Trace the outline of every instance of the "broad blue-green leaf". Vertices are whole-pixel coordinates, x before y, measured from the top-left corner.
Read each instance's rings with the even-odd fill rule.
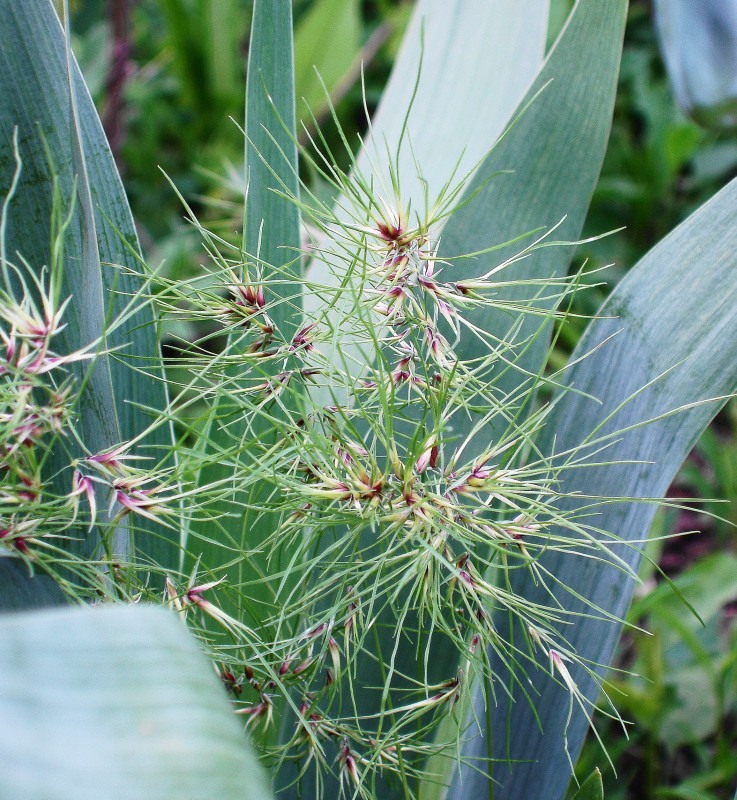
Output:
[[[309,119],[308,109],[318,118],[327,107],[326,89],[329,94],[337,87],[354,65],[360,50],[361,27],[360,4],[355,0],[317,0],[310,7],[295,29],[294,44],[295,79],[298,117]]]
[[[79,121],[78,132],[71,118],[64,35],[50,0],[30,0],[22,3],[0,0],[0,195],[7,195],[16,167],[12,144],[13,130],[17,127],[22,168],[20,181],[9,209],[5,243],[8,257],[18,264],[18,253],[37,271],[51,263],[51,221],[54,175],[58,176],[60,192],[66,208],[75,207],[75,214],[66,237],[62,297],[73,296],[65,317],[67,326],[57,341],[60,352],[71,352],[101,337],[108,322],[121,316],[143,284],[128,271],[136,266],[137,238],[124,192],[98,117],[76,65],[73,82]],[[116,350],[115,356],[100,355],[92,367],[79,411],[78,429],[91,453],[135,437],[151,422],[151,415],[142,411],[140,406],[164,409],[167,395],[161,381],[158,348],[151,310],[142,304],[105,338],[105,347]],[[166,565],[176,562],[176,548],[160,534],[145,534],[137,545]],[[160,447],[170,441],[170,430],[164,425],[146,439],[145,446]],[[69,456],[60,449],[50,471],[57,472],[69,464]],[[74,160],[83,157],[88,179],[80,175]],[[69,490],[69,471],[60,473],[64,491]],[[77,368],[78,381],[89,370],[85,365]],[[79,545],[82,552],[89,551],[92,541]],[[79,198],[74,196],[75,179],[78,175]],[[83,197],[88,191],[90,201],[85,212]],[[152,452],[160,459],[160,448]]]
[[[481,250],[510,239],[539,226],[553,227],[568,213],[567,227],[561,236],[575,239],[579,234],[600,169],[608,139],[627,3],[598,0],[579,4],[570,23],[522,102],[523,106],[535,99],[511,132],[482,162],[467,190],[478,195],[448,220],[442,232],[441,253],[444,257]],[[451,102],[452,89],[472,95],[475,76],[467,73],[471,63],[463,54],[485,40],[476,38],[476,28],[491,24],[500,6],[488,5],[484,13],[464,8],[451,20],[444,20],[452,32],[428,26],[425,36],[427,67],[434,79],[420,85],[427,92],[437,91],[438,106]],[[447,152],[453,138],[441,136],[431,144],[422,138],[434,131],[430,111],[433,101],[419,93],[416,103],[428,117],[420,117],[426,128],[412,129],[413,110],[408,125],[413,152],[428,181],[447,180],[455,164],[455,155]],[[417,650],[415,636],[403,637],[395,646],[393,620],[377,622],[383,655],[396,652],[397,674],[415,675]],[[518,264],[516,279],[565,274],[572,252],[571,248]],[[428,659],[427,678],[432,685],[456,675],[459,655],[450,647],[437,647]],[[495,254],[444,268],[458,278],[480,273],[511,253]],[[383,686],[382,665],[363,658],[358,666],[357,684],[366,687]],[[393,109],[398,119],[385,120],[389,154],[397,148],[405,107],[398,101]],[[420,185],[416,163],[400,159],[400,183],[403,201],[406,177],[410,196]],[[376,714],[380,692],[365,690],[357,699],[361,714]],[[525,353],[524,369],[541,370],[548,342]],[[486,329],[504,336],[509,325],[508,317],[497,316],[477,321]],[[470,342],[460,348],[464,359],[477,355]],[[386,797],[400,796],[398,784],[381,789]],[[403,91],[405,104],[411,96],[405,65]],[[438,37],[440,67],[434,61],[433,34]],[[525,378],[511,370],[507,382],[515,385]],[[485,144],[481,152],[491,149],[499,128]],[[442,110],[438,110],[438,125],[448,124]],[[488,180],[500,170],[512,170],[511,174]],[[408,35],[420,38],[418,21]],[[415,630],[415,619],[405,621],[407,630]],[[402,703],[401,691],[391,698],[398,705]],[[378,147],[380,133],[374,132],[373,146]],[[381,114],[375,128],[381,131]],[[443,46],[443,35],[452,41]],[[455,34],[466,37],[456,42]]]
[[[479,192],[473,201],[451,216],[444,228],[440,254],[445,258],[484,250],[539,228],[550,230],[561,222],[553,237],[558,241],[573,241],[579,238],[601,167],[610,130],[626,14],[626,0],[577,3],[558,40],[519,108],[524,109],[520,120],[482,163],[466,193]],[[501,395],[512,393],[526,380],[526,373],[537,375],[543,367],[549,345],[550,322],[540,330],[540,317],[526,316],[514,341],[523,341],[539,332],[538,338],[515,359],[517,369],[508,370],[494,385]],[[572,248],[564,247],[540,250],[500,274],[501,280],[523,280],[551,278],[566,275],[573,253]],[[520,251],[519,242],[470,261],[461,259],[448,269],[460,278],[479,275]],[[510,330],[520,321],[507,313],[491,311],[476,315],[474,321],[503,340],[510,340]],[[470,335],[461,347],[464,359],[482,355],[485,347]],[[505,300],[530,298],[530,286],[504,289],[501,295]]]
[[[589,496],[661,497],[705,426],[723,403],[723,397],[737,389],[737,230],[733,224],[737,208],[737,182],[733,181],[660,243],[625,278],[601,309],[601,319],[592,323],[573,355],[573,360],[601,344],[601,348],[573,367],[566,381],[586,394],[567,394],[556,408],[541,446],[550,453],[579,446],[600,425],[597,435],[611,435],[610,447],[595,460],[615,463],[568,472],[561,491]],[[501,692],[492,713],[493,731],[510,731],[509,744],[495,741],[495,757],[532,759],[530,763],[496,764],[496,800],[527,796],[532,787],[546,786],[546,798],[562,798],[569,779],[564,741],[568,706],[567,691],[542,671],[531,673],[542,733],[525,699],[516,695],[512,706]],[[555,554],[543,562],[559,582],[615,616],[625,617],[634,585],[622,571],[600,562]],[[583,657],[603,665],[610,663],[622,625],[583,617],[563,633]],[[647,535],[656,508],[652,503],[622,503],[601,506],[595,524],[626,541],[642,541]],[[465,768],[450,798],[485,796],[485,781]],[[575,714],[566,734],[570,755],[575,761],[588,727],[582,714]],[[583,693],[594,702],[598,692],[593,680],[574,668],[573,675]],[[522,577],[515,584],[516,591],[532,600],[540,598],[541,590]],[[568,609],[583,611],[587,607],[558,586],[555,592]],[[638,548],[620,547],[616,552],[636,570],[640,557]],[[485,738],[475,737],[465,754],[470,757],[487,755]],[[565,507],[576,508],[574,498]]]
[[[39,800],[157,800],[166,797],[236,800],[267,800],[273,795],[212,669],[177,617],[155,607],[118,607],[48,610],[0,617],[0,718],[11,735],[5,736],[3,768],[0,772],[0,797]]]
[[[416,7],[388,83],[372,123],[372,131],[357,165],[365,173],[375,172],[385,187],[389,188],[388,158],[397,161],[402,204],[422,210],[426,182],[431,203],[456,168],[458,178],[468,174],[484,156],[503,130],[539,68],[543,58],[548,18],[549,0],[420,0]]]
[[[377,192],[393,203],[389,163],[395,163],[402,205],[422,213],[426,193],[431,204],[454,173],[459,179],[473,170],[501,134],[543,60],[549,0],[419,0],[364,146],[356,165],[364,176],[374,176]],[[327,265],[315,260],[306,275],[318,284],[331,284],[335,279]],[[315,316],[323,299],[309,294],[304,298],[308,316]]]
[[[477,251],[508,240],[539,225],[552,227],[568,213],[563,238],[575,239],[579,234],[604,156],[612,114],[627,3],[608,0],[588,0],[577,5],[570,20],[522,103],[534,100],[510,134],[498,144],[481,165],[468,191],[481,190],[477,196],[448,220],[443,232],[441,254],[445,256]],[[560,248],[515,264],[511,274],[518,279],[564,275],[573,250]],[[438,647],[429,660],[429,683],[438,683],[457,674],[458,654],[450,647]],[[516,251],[512,250],[445,267],[462,277],[485,270]],[[518,358],[522,369],[535,373],[542,369],[548,345],[541,335],[538,346],[529,348]],[[414,643],[402,640],[397,647],[397,661],[403,674],[413,674],[416,651]],[[475,321],[484,328],[504,338],[510,325],[508,315],[492,314]],[[382,685],[379,667],[363,662],[361,681],[366,686]],[[511,369],[497,385],[504,391],[510,392],[527,377]],[[493,440],[493,428],[478,432],[469,447],[483,449]],[[462,356],[467,359],[479,354],[475,340],[462,342]],[[490,176],[509,168],[513,173],[499,176],[483,186]],[[527,335],[535,332],[539,321],[526,326]],[[392,652],[394,643],[383,641],[383,651]],[[462,436],[470,431],[453,430]],[[504,727],[497,736],[504,739]]]

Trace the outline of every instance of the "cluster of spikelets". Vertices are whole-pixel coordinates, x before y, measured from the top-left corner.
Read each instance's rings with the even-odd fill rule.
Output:
[[[573,621],[554,598],[542,606],[514,593],[510,577],[516,569],[528,570],[543,588],[557,584],[540,558],[547,549],[562,549],[599,558],[613,557],[592,522],[558,512],[560,471],[584,456],[568,454],[557,461],[543,457],[533,444],[549,411],[532,400],[544,378],[532,376],[510,397],[496,387],[495,380],[529,344],[515,321],[528,315],[538,317],[542,328],[559,313],[551,310],[572,292],[575,280],[526,282],[530,300],[503,301],[507,267],[548,243],[538,238],[512,258],[473,278],[459,277],[460,264],[441,260],[432,228],[441,213],[411,228],[400,205],[373,200],[368,191],[348,223],[324,206],[303,207],[316,229],[308,252],[336,272],[333,284],[303,282],[303,291],[320,296],[325,311],[305,320],[294,303],[292,317],[282,326],[288,275],[237,250],[229,261],[227,243],[204,231],[213,267],[206,283],[163,284],[157,300],[168,313],[227,325],[229,344],[214,358],[206,341],[187,345],[192,377],[181,393],[220,402],[221,425],[245,418],[250,439],[246,458],[235,434],[232,451],[217,451],[243,494],[258,486],[259,508],[235,508],[231,514],[253,520],[268,515],[273,530],[251,549],[226,544],[235,562],[273,565],[273,579],[254,567],[256,578],[228,591],[261,602],[268,584],[274,608],[264,630],[255,631],[216,602],[220,579],[167,588],[169,602],[184,614],[200,611],[227,632],[232,641],[212,652],[222,678],[250,725],[271,725],[275,715],[294,717],[293,733],[278,750],[281,759],[296,759],[303,775],[310,764],[338,773],[346,794],[368,794],[368,772],[415,774],[436,746],[427,743],[430,732],[448,712],[460,714],[473,684],[497,691],[498,673],[514,664],[519,675],[527,668],[549,668],[571,699],[589,714],[565,661],[581,662],[556,629]],[[500,341],[474,322],[488,307],[510,314],[509,336]],[[498,628],[498,615],[513,616],[524,638],[514,644]],[[380,697],[378,715],[361,712],[361,693]],[[482,344],[483,356],[463,358],[468,338]],[[362,674],[381,674],[381,686],[362,684]],[[437,653],[451,671],[435,680]],[[411,677],[407,675],[406,651],[417,661]],[[224,404],[221,386],[230,387]]]
[[[101,452],[90,452],[82,441],[77,425],[83,382],[72,371],[78,363],[93,365],[101,345],[95,341],[73,352],[60,352],[60,335],[66,326],[63,316],[69,301],[59,301],[59,283],[44,270],[37,276],[28,268],[15,271],[20,301],[7,291],[0,294],[0,447],[0,552],[25,559],[30,568],[50,571],[72,592],[89,590],[91,583],[98,592],[104,582],[98,581],[100,564],[114,560],[106,540],[119,522],[128,515],[159,521],[171,512],[172,495],[160,482],[160,476],[132,465],[128,444],[120,443]],[[84,558],[72,554],[86,552],[81,543],[94,528],[99,535],[93,556],[88,549]],[[67,453],[67,468],[50,469],[51,454]],[[104,498],[107,507],[98,511],[98,497]]]
[[[540,586],[555,585],[540,556],[555,548],[607,559],[607,545],[587,521],[558,512],[558,477],[567,461],[544,458],[533,443],[549,411],[532,403],[542,378],[533,377],[508,396],[494,382],[528,344],[515,320],[533,314],[545,325],[571,290],[572,281],[529,283],[530,300],[503,301],[505,268],[541,245],[541,239],[474,279],[459,277],[459,264],[441,259],[433,226],[445,211],[411,227],[404,209],[366,195],[348,224],[320,206],[309,210],[317,231],[309,252],[340,275],[331,285],[303,283],[302,290],[320,296],[326,310],[307,320],[283,292],[290,278],[240,252],[227,260],[225,243],[204,231],[213,266],[207,283],[160,282],[155,300],[166,313],[209,324],[215,333],[184,344],[189,375],[178,399],[180,419],[203,400],[223,430],[242,419],[229,449],[181,446],[170,467],[140,465],[133,441],[90,452],[78,431],[77,420],[85,382],[78,379],[104,349],[98,340],[74,352],[61,352],[64,308],[57,281],[42,271],[28,290],[18,272],[20,302],[7,292],[0,297],[2,478],[0,550],[55,574],[64,585],[73,573],[98,595],[108,595],[121,570],[125,597],[153,597],[156,565],[131,563],[136,554],[114,552],[115,527],[135,519],[191,533],[187,546],[196,553],[198,533],[222,530],[230,561],[256,576],[237,587],[195,565],[189,578],[169,572],[162,598],[200,632],[237,710],[252,726],[272,727],[275,716],[292,718],[276,752],[281,760],[296,760],[300,776],[311,766],[338,773],[345,795],[369,795],[374,773],[420,776],[425,760],[436,751],[452,756],[445,743],[430,744],[430,733],[449,712],[464,717],[472,684],[496,691],[499,671],[508,666],[549,668],[588,716],[566,661],[580,661],[555,629],[572,620],[554,600],[542,606],[514,593],[510,577],[518,569],[529,570]],[[232,521],[269,519],[272,529],[260,541],[240,547],[227,533]],[[506,339],[494,338],[474,321],[487,308],[506,311],[512,320]],[[256,629],[234,610],[268,594],[272,614]],[[513,616],[525,640],[508,642],[498,626],[498,615]],[[229,475],[212,483],[200,480],[213,458]],[[50,453],[68,453],[67,466],[49,475]],[[379,713],[362,712],[362,692],[377,696]],[[469,338],[482,346],[482,356],[463,357]],[[244,506],[241,498],[257,488],[258,507]],[[228,334],[226,347],[214,348],[208,338]],[[77,547],[94,530],[96,547]],[[155,424],[170,424],[169,408]],[[380,683],[365,684],[373,669]],[[407,674],[407,651],[416,663]]]

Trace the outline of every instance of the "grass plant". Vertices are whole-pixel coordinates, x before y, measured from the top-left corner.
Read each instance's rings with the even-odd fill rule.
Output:
[[[208,228],[179,195],[205,251],[201,273],[176,281],[141,258],[121,189],[101,179],[116,174],[88,99],[78,87],[69,47],[44,0],[21,9],[0,4],[0,17],[26,46],[30,31],[54,44],[49,57],[66,61],[66,85],[35,106],[30,89],[9,113],[65,111],[72,124],[40,145],[26,126],[13,133],[1,221],[0,377],[3,490],[0,564],[12,564],[4,591],[8,605],[50,576],[75,603],[167,604],[171,617],[108,615],[135,653],[149,643],[159,664],[168,651],[140,636],[159,630],[177,665],[188,657],[183,626],[162,634],[176,614],[197,638],[282,797],[530,797],[544,782],[551,797],[563,797],[587,729],[599,713],[627,730],[603,677],[626,613],[652,515],[689,446],[737,384],[737,359],[730,343],[706,364],[705,355],[734,323],[731,217],[737,190],[731,185],[651,252],[603,306],[564,368],[548,369],[556,331],[573,317],[581,273],[567,274],[606,145],[626,3],[580,0],[526,95],[480,122],[493,138],[476,152],[457,151],[434,170],[426,121],[437,97],[468,120],[477,106],[458,99],[452,76],[438,89],[423,79],[425,53],[457,54],[465,43],[436,22],[446,13],[430,0],[420,3],[398,70],[411,63],[415,80],[407,104],[393,107],[407,87],[387,88],[386,111],[379,112],[358,158],[338,126],[345,153],[334,154],[312,119],[300,148],[295,121],[290,2],[254,4],[245,123],[247,179],[242,229],[233,239]],[[268,794],[262,779],[235,778],[251,761],[217,744],[217,731],[196,730],[197,741],[217,754],[212,767],[152,763],[143,744],[122,752],[113,772],[151,798],[156,791]],[[161,319],[175,329],[201,332],[177,341],[177,378],[166,377],[158,350]],[[33,223],[43,245],[24,237],[17,201],[38,196],[44,210]],[[0,786],[22,795],[35,780],[32,759],[23,759]],[[100,715],[99,686],[91,684],[80,705],[91,725]],[[680,304],[672,296],[697,264],[701,280]],[[171,702],[147,670],[135,668],[151,698]],[[509,3],[502,12],[526,42],[521,8]],[[723,296],[709,321],[698,310],[718,284]],[[529,44],[526,69],[537,69],[546,27],[540,24],[540,45]],[[300,162],[326,187],[318,193],[300,178]],[[563,111],[580,108],[587,101],[587,122],[577,127]],[[83,646],[97,621],[79,611]],[[579,790],[602,796],[597,770]],[[53,623],[26,617],[30,638]],[[582,165],[561,175],[560,162],[576,153]],[[25,721],[38,737],[43,715],[29,711]],[[17,627],[0,619],[0,634],[17,641]],[[212,697],[213,719],[222,719],[226,699]],[[468,10],[461,16],[467,33],[479,25]],[[28,167],[54,176],[39,187]],[[11,686],[18,666],[0,662]],[[683,348],[694,338],[701,343],[692,357]],[[599,66],[581,71],[582,57]]]

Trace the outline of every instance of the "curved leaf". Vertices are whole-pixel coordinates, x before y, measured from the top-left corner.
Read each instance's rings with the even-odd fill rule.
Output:
[[[9,258],[17,263],[19,253],[35,271],[51,263],[52,211],[55,175],[66,208],[76,207],[66,239],[62,297],[72,296],[65,317],[67,328],[59,335],[61,351],[72,352],[103,336],[108,320],[126,317],[104,341],[107,348],[116,350],[115,356],[98,355],[83,394],[79,425],[83,440],[93,453],[136,437],[151,423],[151,416],[140,407],[166,408],[166,392],[160,377],[159,354],[151,310],[141,302],[137,311],[130,315],[129,302],[142,288],[142,282],[129,271],[136,267],[137,238],[125,195],[99,120],[78,68],[74,65],[74,93],[78,112],[79,132],[72,122],[64,34],[50,0],[29,0],[23,3],[0,0],[0,195],[6,196],[16,169],[12,131],[17,127],[22,168],[19,184],[8,210],[5,246]],[[175,545],[161,536],[147,536],[138,546],[161,563],[173,566],[178,558]],[[88,180],[79,184],[80,191],[89,191],[95,219],[89,217],[74,196],[77,157],[84,157]],[[171,442],[171,432],[163,425],[146,438],[145,447],[157,448]],[[56,472],[69,465],[69,455],[60,451],[50,470]],[[75,375],[80,382],[85,377],[86,369],[80,366]],[[81,552],[89,552],[95,541],[80,544]],[[68,491],[70,474],[63,474],[64,491]],[[160,459],[160,448],[147,451]]]
[[[697,5],[685,0],[657,0],[654,4],[654,17],[664,59],[675,98],[681,108],[707,126],[729,128],[735,126],[737,99],[737,2],[733,0],[703,0]]]
[[[184,626],[173,616],[156,607],[121,607],[63,609],[0,617],[0,717],[9,732],[4,745],[4,765],[0,775],[0,796],[36,800],[96,800],[102,795],[110,800],[157,800],[164,797],[266,800],[272,796],[269,786],[237,723],[222,688]]]
[[[420,0],[416,7],[388,83],[375,116],[358,166],[366,175],[376,171],[380,183],[389,188],[388,157],[396,162],[402,203],[421,209],[426,191],[431,203],[455,171],[458,178],[473,170],[504,129],[543,60],[549,8],[549,0]],[[419,164],[423,175],[417,174]]]
[[[613,462],[608,466],[592,466],[567,472],[560,491],[588,497],[623,496],[637,498],[662,497],[691,448],[726,397],[737,389],[737,230],[733,224],[737,208],[737,181],[733,181],[647,254],[612,294],[572,355],[573,360],[601,345],[600,349],[573,366],[566,382],[586,394],[566,394],[553,412],[542,447],[544,451],[560,453],[583,443],[590,436],[611,436],[609,448],[595,460]],[[510,730],[510,743],[494,743],[494,755],[502,760],[495,768],[495,796],[498,800],[528,796],[533,787],[545,786],[549,800],[563,798],[569,777],[563,734],[574,761],[586,735],[587,721],[576,713],[568,727],[567,691],[540,670],[532,675],[539,726],[526,700],[515,692],[513,703],[501,692],[491,714],[493,731]],[[625,616],[634,586],[623,572],[603,562],[555,555],[544,560],[544,566],[559,582],[620,619]],[[603,666],[610,663],[622,624],[582,617],[563,633],[581,656]],[[628,542],[641,542],[646,537],[656,508],[652,503],[623,502],[598,508],[596,525]],[[450,797],[485,796],[486,782],[475,772],[464,767]],[[599,691],[592,678],[575,668],[572,673],[581,691],[594,703]],[[534,601],[542,590],[520,574],[514,590]],[[486,738],[477,735],[464,753],[467,758],[486,757]],[[558,586],[555,594],[574,612],[589,608]],[[641,550],[623,545],[617,552],[636,571]],[[479,696],[476,709],[479,719],[484,719],[483,702]],[[530,763],[506,763],[522,757]],[[577,507],[571,498],[567,508]]]

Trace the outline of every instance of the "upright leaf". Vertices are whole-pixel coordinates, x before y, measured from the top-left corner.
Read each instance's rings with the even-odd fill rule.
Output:
[[[151,311],[142,301],[131,315],[130,300],[142,290],[142,279],[135,277],[137,238],[125,195],[99,120],[78,68],[74,64],[72,84],[78,112],[78,127],[72,124],[64,35],[52,4],[47,0],[32,0],[22,3],[0,0],[0,193],[5,197],[16,168],[12,143],[13,131],[17,126],[22,167],[19,184],[9,208],[5,244],[9,259],[17,262],[19,253],[37,273],[52,262],[51,223],[54,175],[58,178],[60,192],[67,208],[75,207],[75,214],[66,237],[62,297],[72,296],[65,318],[67,326],[60,336],[60,349],[70,353],[101,337],[110,320],[121,320],[105,341],[105,346],[116,355],[98,354],[84,393],[79,424],[87,447],[94,452],[137,437],[152,419],[141,407],[165,408],[167,401],[161,375],[158,348]],[[137,544],[162,564],[176,564],[177,547],[159,534],[146,534]],[[164,425],[148,436],[139,452],[161,458],[161,446],[171,442],[171,433]],[[70,461],[60,447],[49,473],[59,473]],[[90,193],[87,213],[74,195],[74,185]],[[83,158],[87,173],[87,190],[74,158]],[[70,475],[61,471],[62,489],[68,492]],[[89,552],[94,540],[79,545],[82,552]],[[80,366],[76,375],[80,382],[87,371]]]
[[[279,270],[286,268],[297,280],[300,274],[299,237],[299,211],[296,205],[278,194],[286,189],[298,196],[291,3],[287,0],[255,1],[250,44],[246,98],[246,178],[248,189],[246,202],[245,241],[248,254]],[[271,316],[276,324],[293,327],[301,322],[300,316],[289,303],[276,307]],[[299,283],[281,287],[281,294],[299,307]],[[284,279],[281,271],[275,278]]]
[[[298,196],[298,184],[293,71],[291,4],[288,0],[256,0],[253,11],[246,93],[246,163],[247,193],[244,224],[244,244],[242,255],[246,263],[239,279],[256,283],[269,282],[265,290],[268,314],[279,334],[289,341],[302,320],[300,272],[301,268],[299,214],[297,206],[281,195],[285,192]],[[240,555],[258,545],[273,529],[273,517],[261,512],[262,500],[272,487],[267,482],[248,493],[236,486],[217,510],[231,514],[220,531],[214,534],[210,525],[197,529],[205,538],[189,541],[189,549],[197,563],[237,585],[257,577],[264,565],[239,559]],[[199,482],[206,484],[216,481],[227,482],[232,474],[232,459],[239,459],[247,465],[254,464],[273,437],[273,431],[261,418],[247,419],[242,408],[224,392],[212,410],[206,434],[207,444],[211,454],[230,452],[231,464],[215,463],[202,470]],[[260,610],[250,609],[249,621],[257,624],[273,610],[264,603]],[[242,383],[243,374],[233,373],[231,392],[237,392]],[[240,619],[246,616],[239,597],[235,612]],[[230,352],[237,353],[238,341],[234,333],[229,346]]]
[[[469,203],[450,218],[442,231],[440,255],[448,257],[489,248],[537,227],[552,228],[569,212],[563,237],[578,237],[604,156],[611,120],[627,3],[600,2],[580,3],[565,31],[521,105],[526,111],[507,138],[498,143],[478,168],[464,198]],[[464,105],[451,91],[474,93],[476,76],[467,73],[473,60],[469,53],[484,40],[473,35],[486,24],[491,25],[498,7],[489,5],[482,14],[466,7],[448,24],[453,34],[428,26],[424,42],[430,57],[426,68],[438,79],[424,84],[422,71],[414,106],[408,115],[407,132],[395,167],[401,202],[422,202],[423,184],[418,170],[429,183],[429,201],[451,174],[455,161],[445,153],[431,160],[432,147],[447,147],[452,138],[439,136],[430,113],[436,100],[438,125],[448,124],[443,103]],[[415,676],[419,648],[416,619],[404,619],[403,627],[409,634],[394,642],[394,620],[381,619],[375,623],[378,638],[377,659],[360,659],[355,684],[368,688],[355,696],[359,715],[378,715],[381,692],[390,655],[396,668],[395,683],[401,685],[400,675]],[[405,80],[409,70],[400,57],[396,75],[404,75],[405,101],[381,107],[393,110],[385,143],[381,141],[382,117],[376,122],[365,163],[371,162],[369,174],[381,171],[400,146],[404,120],[412,89]],[[573,251],[569,248],[544,258],[534,258],[516,265],[510,277],[522,280],[564,275]],[[458,654],[452,647],[436,647],[428,658],[423,678],[432,686],[453,678],[457,671]],[[510,371],[503,390],[510,391],[526,379],[526,372],[541,370],[548,345],[546,341],[521,355],[519,371]],[[460,279],[483,272],[516,251],[510,249],[505,252],[456,262],[443,269]],[[508,318],[501,315],[476,321],[483,328],[504,338],[510,326]],[[471,340],[459,349],[464,359],[475,355]],[[401,794],[399,786],[381,785],[385,797]],[[377,192],[390,185],[388,176],[377,175]],[[390,704],[403,705],[402,690],[390,694]],[[416,107],[428,114],[423,127],[414,116]],[[493,442],[493,432],[484,430],[475,439]],[[491,150],[494,137],[487,140],[481,152]],[[514,299],[516,294],[500,292],[501,299]],[[507,170],[513,173],[489,180],[499,172]],[[454,429],[450,434],[464,436],[468,431]],[[432,134],[437,137],[432,144],[424,139]],[[419,41],[420,22],[413,29]],[[376,155],[385,144],[385,158]],[[494,136],[502,131],[489,124]],[[301,791],[312,791],[307,780]],[[520,338],[536,331],[528,327]],[[404,689],[414,686],[410,676]],[[414,52],[416,58],[422,48],[417,44]],[[577,168],[571,173],[570,166],[575,160]],[[539,337],[545,340],[549,327]]]
[[[391,187],[389,164],[394,161],[403,203],[422,213],[425,191],[432,202],[455,171],[457,179],[472,171],[498,138],[537,72],[543,59],[549,7],[549,0],[420,0],[416,7],[363,150],[358,159],[359,169],[366,174],[376,174],[378,192]]]
[[[393,204],[391,165],[400,191],[397,200],[414,213],[423,214],[426,198],[432,203],[454,174],[458,180],[474,169],[502,132],[540,66],[544,53],[549,0],[418,0],[389,81],[371,125],[365,145],[357,159],[357,170],[375,181],[376,191]],[[316,259],[310,266],[306,276],[317,284],[332,284],[335,280],[328,265]],[[322,298],[307,293],[305,303],[308,317],[318,313]],[[352,354],[345,347],[347,364]]]
[[[594,460],[612,463],[567,472],[560,489],[585,499],[615,495],[636,498],[662,497],[688,453],[725,398],[737,389],[737,231],[733,223],[737,207],[737,182],[733,181],[647,254],[614,291],[601,310],[601,319],[592,323],[572,356],[573,360],[601,345],[600,349],[571,368],[566,383],[580,391],[561,398],[542,442],[544,452],[561,453],[596,437],[609,436],[609,447]],[[582,714],[575,714],[568,725],[567,690],[540,671],[530,674],[539,723],[524,697],[515,692],[511,701],[502,693],[490,713],[496,759],[494,796],[499,800],[523,797],[543,785],[550,800],[563,798],[569,778],[568,755],[576,760],[588,725]],[[620,619],[626,615],[634,584],[621,570],[603,562],[555,554],[542,561],[556,581],[555,593],[567,609],[581,612],[591,609],[571,594],[575,593]],[[653,503],[622,502],[598,507],[596,525],[634,547],[618,546],[616,553],[636,571],[640,558],[639,544],[647,535],[656,507]],[[595,617],[579,618],[562,633],[582,657],[602,666],[596,670],[602,675],[613,655],[622,625]],[[469,768],[463,768],[449,796],[453,798],[486,796],[487,780]],[[596,701],[599,687],[580,669],[571,670],[579,688],[592,703]],[[520,594],[536,601],[543,590],[520,572],[513,588]],[[463,755],[470,759],[486,757],[486,735],[473,737]],[[481,697],[476,704],[477,720],[486,718]],[[570,509],[588,500],[571,498],[565,506]],[[509,743],[498,733],[509,730]]]
[[[494,247],[534,230],[551,230],[560,223],[553,237],[560,241],[575,241],[580,235],[604,157],[611,124],[627,6],[626,0],[578,2],[559,38],[519,107],[520,119],[483,162],[469,187],[465,197],[478,193],[474,200],[450,217],[443,230],[440,255],[449,258]],[[539,317],[529,316],[521,320],[521,328],[514,335],[514,341],[525,342],[536,336],[534,343],[521,348],[514,367],[493,383],[502,396],[514,392],[529,374],[536,375],[542,370],[549,344],[552,321],[541,327]],[[553,279],[566,274],[574,251],[568,247],[541,249],[498,274],[501,281]],[[519,242],[473,259],[456,261],[450,268],[464,279],[484,273],[519,252]],[[498,310],[474,321],[506,342],[520,319]],[[507,300],[530,298],[530,285],[501,288],[500,298]],[[462,348],[465,357],[473,356],[481,345],[471,336]]]
[[[272,796],[267,781],[233,715],[222,688],[184,626],[171,615],[152,607],[119,606],[102,609],[66,609],[11,615],[0,618],[0,717],[12,735],[6,738],[4,764],[0,776],[0,796],[33,800],[93,800],[103,795],[110,800],[153,800],[164,797],[266,800]]]

